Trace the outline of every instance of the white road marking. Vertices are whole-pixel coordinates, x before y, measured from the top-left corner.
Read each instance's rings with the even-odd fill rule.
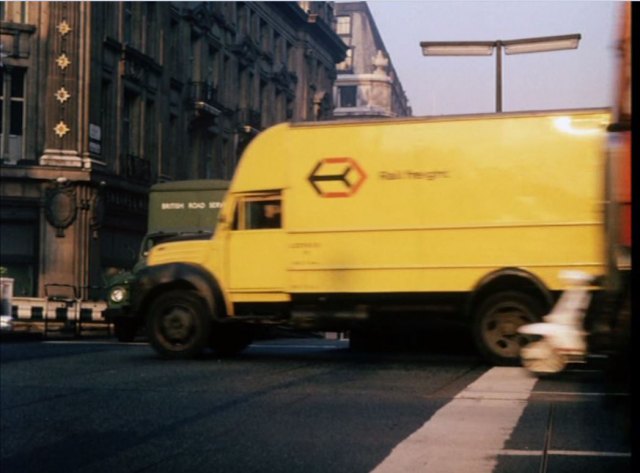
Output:
[[[624,458],[631,457],[631,452],[608,452],[564,450],[548,450],[545,454],[553,456],[576,456],[599,457],[615,457]],[[516,450],[506,449],[498,452],[496,454],[507,456],[542,456],[545,452],[541,450]]]
[[[609,396],[630,397],[630,393],[620,392],[580,392],[548,391],[535,391],[532,395],[539,396],[537,395],[550,396],[580,397],[592,397]]]
[[[518,422],[526,406],[530,393],[538,380],[521,368],[496,367],[490,370],[466,388],[451,401],[434,414],[423,426],[395,447],[389,455],[374,469],[372,473],[413,473],[426,472],[433,473],[458,472],[491,473],[497,463],[497,458]]]

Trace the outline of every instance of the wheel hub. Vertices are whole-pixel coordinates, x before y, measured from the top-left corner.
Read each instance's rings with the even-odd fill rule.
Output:
[[[484,336],[496,352],[498,352],[503,355],[514,357],[518,355],[522,347],[528,343],[529,338],[518,332],[518,328],[523,325],[533,321],[528,315],[526,311],[511,306],[509,307],[499,307],[487,318],[484,331]]]
[[[175,308],[163,317],[161,330],[168,340],[175,341],[183,341],[187,339],[193,326],[193,322],[191,314],[187,311],[181,308]]]

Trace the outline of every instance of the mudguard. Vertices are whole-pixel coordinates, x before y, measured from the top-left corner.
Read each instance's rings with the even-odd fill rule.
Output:
[[[132,284],[131,312],[137,317],[144,318],[150,303],[157,294],[168,290],[181,288],[195,290],[206,304],[212,316],[218,319],[225,318],[228,313],[226,309],[225,300],[221,288],[213,276],[203,267],[195,264],[175,263],[163,264],[165,265],[148,266],[138,272]]]
[[[481,295],[490,292],[496,292],[499,290],[516,290],[524,288],[528,288],[538,294],[549,307],[553,306],[555,298],[547,287],[538,277],[531,273],[522,269],[514,267],[507,267],[495,271],[484,276],[476,285],[472,291],[465,310],[467,316],[472,314],[475,303]]]

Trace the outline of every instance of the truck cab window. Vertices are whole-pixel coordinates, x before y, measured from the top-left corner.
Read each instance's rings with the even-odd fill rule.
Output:
[[[236,210],[235,220],[233,228],[236,230],[249,230],[282,228],[282,219],[281,215],[282,207],[281,198],[279,194],[275,195],[271,193],[269,195],[261,196],[248,196],[239,200]]]

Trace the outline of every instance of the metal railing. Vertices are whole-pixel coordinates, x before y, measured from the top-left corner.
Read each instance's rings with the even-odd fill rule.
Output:
[[[194,81],[189,83],[189,98],[191,103],[203,102],[209,105],[215,106],[217,99],[217,88],[208,82],[198,82]]]

